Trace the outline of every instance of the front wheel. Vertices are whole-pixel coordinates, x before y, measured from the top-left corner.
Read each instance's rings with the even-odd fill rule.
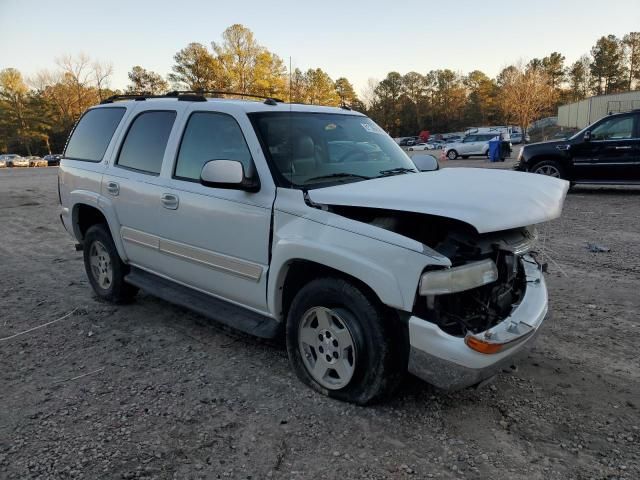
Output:
[[[455,160],[458,156],[457,152],[454,150],[449,150],[446,155],[449,160]]]
[[[537,163],[529,170],[533,173],[545,175],[560,179],[564,178],[564,172],[562,166],[558,162],[551,160],[543,161]]]
[[[291,365],[300,380],[320,393],[348,402],[364,405],[389,396],[401,381],[406,365],[406,340],[399,323],[395,324],[382,305],[365,293],[360,287],[340,278],[321,278],[310,282],[299,291],[293,301],[287,318],[286,335],[287,349]]]

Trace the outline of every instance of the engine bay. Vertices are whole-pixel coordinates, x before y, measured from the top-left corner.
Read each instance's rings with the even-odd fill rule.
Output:
[[[521,300],[526,288],[526,279],[522,261],[532,261],[522,257],[533,245],[536,235],[534,230],[526,227],[480,235],[473,227],[460,221],[430,215],[357,207],[338,207],[330,206],[330,210],[337,214],[395,232],[421,242],[449,259],[454,267],[485,259],[493,259],[498,271],[498,280],[486,285],[457,293],[425,296],[417,295],[413,313],[437,325],[446,333],[456,336],[479,333],[492,327],[504,320]]]

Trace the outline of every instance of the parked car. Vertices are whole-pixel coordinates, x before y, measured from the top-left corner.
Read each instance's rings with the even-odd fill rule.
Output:
[[[43,160],[47,160],[48,166],[55,166],[59,165],[60,159],[61,161],[62,155],[60,154],[49,154],[51,155],[46,155]]]
[[[407,151],[421,151],[428,150],[429,148],[429,144],[427,143],[420,143],[418,144],[417,144],[407,148]]]
[[[574,183],[617,183],[640,184],[640,109],[629,112],[609,115],[580,131],[567,139],[524,145],[520,151],[515,169],[519,170],[547,175],[568,180]]]
[[[1,159],[1,156],[0,159],[0,168],[5,168],[7,165],[5,160]]]
[[[19,163],[21,163],[22,158],[20,155],[16,154],[2,154],[4,155],[0,155],[0,160],[5,162],[7,167],[14,167],[13,162],[15,159]]]
[[[515,144],[519,144],[523,142],[522,132],[515,132],[510,134],[510,142],[515,145]],[[525,143],[529,143],[530,141],[530,137],[527,133],[525,136]]]
[[[398,145],[407,147],[416,145],[420,141],[419,137],[403,137],[398,143]]]
[[[475,134],[473,135],[468,135],[459,142],[448,144],[444,147],[444,154],[449,160],[454,160],[460,156],[464,159],[467,159],[471,156],[488,156],[489,150],[489,141],[498,137],[494,134]]]
[[[42,158],[37,156],[29,156],[25,158],[29,161],[29,167],[44,167],[48,166],[48,162]]]
[[[338,108],[251,101],[212,99],[195,94],[140,101],[112,99],[85,112],[72,132],[58,171],[62,223],[83,251],[85,271],[96,295],[107,302],[131,301],[139,288],[246,332],[268,339],[284,335],[291,366],[300,380],[322,394],[361,405],[389,396],[406,370],[439,387],[451,390],[479,384],[499,371],[502,365],[531,343],[548,310],[545,278],[534,254],[535,232],[531,226],[559,217],[569,183],[548,177],[485,169],[442,169],[430,158],[414,161],[372,120],[356,112]]]
[[[7,160],[7,166],[14,167],[29,167],[29,159],[23,157],[19,155],[13,154],[7,156],[9,157]]]

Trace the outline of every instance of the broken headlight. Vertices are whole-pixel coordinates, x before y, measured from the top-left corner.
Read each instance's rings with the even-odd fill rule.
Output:
[[[460,266],[442,270],[426,272],[422,276],[420,280],[419,293],[424,296],[448,294],[469,290],[494,282],[498,279],[498,270],[494,261],[490,259],[484,260],[465,264]]]

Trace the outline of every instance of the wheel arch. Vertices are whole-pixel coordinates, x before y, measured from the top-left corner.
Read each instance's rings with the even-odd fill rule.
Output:
[[[277,297],[275,301],[279,318],[286,319],[287,314],[295,296],[300,289],[314,279],[324,277],[331,277],[340,278],[353,284],[362,290],[362,291],[369,299],[378,303],[382,306],[385,305],[381,298],[371,286],[358,278],[341,270],[311,260],[300,258],[291,258],[281,269],[276,282],[276,291]]]
[[[104,208],[96,195],[90,195],[89,197],[83,198],[79,198],[73,205],[71,212],[72,226],[74,235],[78,242],[82,244],[87,231],[92,225],[101,223],[105,225],[109,231],[113,240],[121,260],[126,261],[126,256],[122,242],[119,233],[119,223],[112,209]]]
[[[544,161],[553,161],[558,162],[565,171],[565,173],[569,173],[571,170],[570,162],[568,162],[566,158],[560,155],[556,155],[545,153],[540,153],[542,154],[535,155],[527,159],[527,171],[532,171],[533,167],[537,164]]]

